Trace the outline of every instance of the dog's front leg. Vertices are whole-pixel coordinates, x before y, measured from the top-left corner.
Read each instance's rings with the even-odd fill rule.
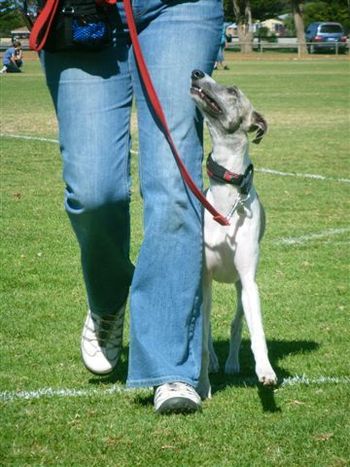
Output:
[[[207,318],[207,326],[209,326],[208,331],[208,345],[209,361],[208,370],[209,374],[211,373],[215,373],[219,372],[220,366],[219,368],[219,363],[214,347],[213,342],[211,320],[212,298],[212,280],[206,277],[204,281],[204,293],[203,291],[205,311]]]
[[[198,394],[200,395],[202,399],[211,398],[211,388],[209,378],[209,346],[210,324],[211,301],[212,287],[212,281],[205,272],[203,279],[203,324],[202,322],[203,330],[202,355],[201,372],[199,382],[197,389]]]
[[[273,385],[277,383],[277,378],[269,360],[265,336],[263,328],[258,287],[254,278],[249,276],[242,279],[242,302],[244,313],[250,333],[252,351],[254,355],[256,365],[255,370],[258,377],[259,381],[265,385]]]
[[[243,310],[242,301],[242,289],[241,282],[239,281],[235,283],[237,294],[237,307],[235,316],[231,324],[231,329],[230,346],[229,355],[226,361],[225,366],[225,373],[230,374],[237,374],[240,372],[239,355],[239,351],[241,343]]]
[[[211,323],[209,326],[209,337],[208,341],[209,357],[209,373],[215,373],[219,372],[220,366],[219,367],[219,362],[213,345],[212,330]]]

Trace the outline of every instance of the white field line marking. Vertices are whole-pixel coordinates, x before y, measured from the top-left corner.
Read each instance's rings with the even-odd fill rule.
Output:
[[[53,139],[49,138],[32,136],[26,135],[3,134],[2,134],[1,132],[0,137],[5,137],[19,139],[37,141],[46,142],[58,144],[60,142],[56,139]],[[129,151],[133,154],[138,154],[138,152],[133,150]]]
[[[83,397],[97,395],[106,395],[118,393],[122,393],[128,391],[128,389],[122,386],[114,385],[109,388],[104,390],[92,389],[82,389],[54,388],[42,388],[37,390],[29,391],[6,391],[0,392],[0,401],[9,401],[21,399],[29,400],[34,399],[39,399],[43,397]]]
[[[274,175],[285,176],[297,177],[315,179],[315,180],[330,181],[334,181],[344,183],[350,183],[350,179],[345,178],[327,177],[322,175],[292,172],[284,172],[266,168],[256,168],[256,172],[257,172]]]
[[[322,175],[316,174],[309,174],[289,172],[284,172],[266,168],[255,168],[256,172],[274,175],[282,176],[286,176],[306,178],[325,181],[334,181],[342,183],[350,183],[350,179],[345,178],[327,177]],[[48,138],[32,136],[21,135],[9,134],[0,134],[0,137],[5,137],[21,139],[28,140],[48,142],[54,143],[58,143],[58,140]],[[139,151],[131,150],[130,153],[137,155]]]
[[[102,396],[135,391],[134,389],[130,389],[120,385],[112,385],[110,388],[102,390],[96,389],[82,389],[54,388],[46,388],[30,391],[6,391],[0,392],[0,401],[9,402],[19,400],[27,400],[40,399],[46,397],[62,397],[66,398],[75,397],[79,397]],[[331,376],[309,377],[305,375],[283,378],[280,382],[280,388],[301,385],[316,385],[335,384],[346,385],[350,384],[350,376],[336,377]],[[251,378],[238,378],[237,383],[249,385],[253,385],[257,384],[257,379],[253,377]]]
[[[29,136],[24,135],[4,134],[0,134],[0,137],[12,138],[28,140],[39,141],[53,143],[59,144],[57,139],[52,139],[43,137]]]
[[[305,374],[300,376],[296,376],[292,377],[284,378],[281,384],[282,387],[300,385],[312,385],[333,384],[350,384],[350,376],[336,377],[329,377],[325,376],[315,377],[307,377]]]
[[[315,240],[324,239],[324,238],[328,239],[329,237],[339,235],[345,233],[350,232],[350,228],[336,228],[330,229],[324,231],[312,233],[304,235],[297,237],[287,237],[275,240],[273,243],[279,245],[299,245]]]

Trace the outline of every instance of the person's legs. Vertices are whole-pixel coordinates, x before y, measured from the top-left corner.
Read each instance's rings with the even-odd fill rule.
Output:
[[[128,54],[128,46],[122,45],[118,48],[92,53],[44,53],[43,60],[48,84],[55,105],[59,123],[60,143],[63,162],[63,175],[66,186],[65,199],[65,207],[80,245],[82,264],[89,305],[92,312],[98,316],[113,315],[126,301],[132,277],[133,267],[129,259],[129,124],[132,94],[127,58]]]
[[[9,73],[17,73],[21,72],[20,68],[15,65],[16,64],[10,63],[6,65],[7,70],[5,70]]]
[[[200,372],[202,344],[202,305],[201,282],[202,256],[202,208],[185,186],[164,136],[155,121],[134,67],[133,74],[139,121],[141,187],[144,199],[145,234],[132,285],[131,300],[131,330],[128,386],[156,386],[168,382],[181,381],[197,387]],[[136,3],[140,8],[144,4],[142,29],[139,34],[142,49],[175,142],[182,158],[197,184],[201,186],[202,140],[202,124],[189,93],[192,69],[198,68],[211,73],[217,52],[222,25],[222,9],[220,0],[204,0],[184,2],[164,2],[154,0]]]

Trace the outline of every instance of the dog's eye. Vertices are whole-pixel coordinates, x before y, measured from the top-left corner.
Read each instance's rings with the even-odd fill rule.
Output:
[[[235,87],[228,87],[227,90],[228,93],[232,95],[237,95],[237,91]]]

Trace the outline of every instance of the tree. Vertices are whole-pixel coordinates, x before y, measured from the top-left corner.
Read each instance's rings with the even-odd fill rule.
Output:
[[[307,48],[305,38],[304,30],[303,9],[304,5],[302,0],[291,0],[292,6],[292,10],[295,26],[298,44],[299,48],[299,52],[302,54],[307,54]]]
[[[241,52],[246,53],[251,53],[252,51],[253,42],[252,19],[250,0],[233,0],[233,8],[236,20],[237,25],[237,29]]]
[[[270,0],[251,0],[251,6],[253,19],[262,21],[268,19],[275,18],[283,12],[285,4],[285,1],[281,0],[280,1]]]
[[[15,8],[14,0],[0,0],[0,36],[5,37],[11,36],[10,35],[11,30],[15,29],[24,25],[24,20],[20,12]]]
[[[225,0],[223,1],[224,11],[224,15],[225,21],[234,21],[233,4],[232,0]]]
[[[272,0],[250,0],[251,11],[253,20],[260,20],[260,21],[277,16],[282,12],[284,8],[285,0],[278,0],[280,1]],[[233,0],[224,0],[224,10],[225,20],[230,21],[234,21],[236,20],[233,7]]]
[[[345,27],[346,32],[350,32],[350,0],[333,0],[332,2],[320,1],[312,1],[305,4],[304,11],[304,22],[306,26],[311,22],[320,21],[333,21],[341,23]]]
[[[253,19],[262,21],[269,18],[274,18],[283,12],[287,0],[281,0],[277,1],[273,0],[224,0],[224,10],[226,19],[231,19],[233,17],[237,25],[237,29],[241,52],[248,53],[252,52],[253,43]]]
[[[350,0],[333,0],[330,2],[318,0],[313,1],[309,0],[281,0],[277,1],[267,0],[224,0],[224,6],[225,18],[228,20],[234,20],[237,24],[238,34],[241,50],[246,53],[252,52],[252,42],[253,38],[252,27],[253,20],[258,20],[262,21],[268,18],[273,18],[283,13],[292,13],[292,28],[288,27],[291,32],[295,32],[297,37],[301,53],[307,53],[304,32],[305,26],[314,21],[333,21],[340,22],[344,27],[346,32],[350,32]]]

